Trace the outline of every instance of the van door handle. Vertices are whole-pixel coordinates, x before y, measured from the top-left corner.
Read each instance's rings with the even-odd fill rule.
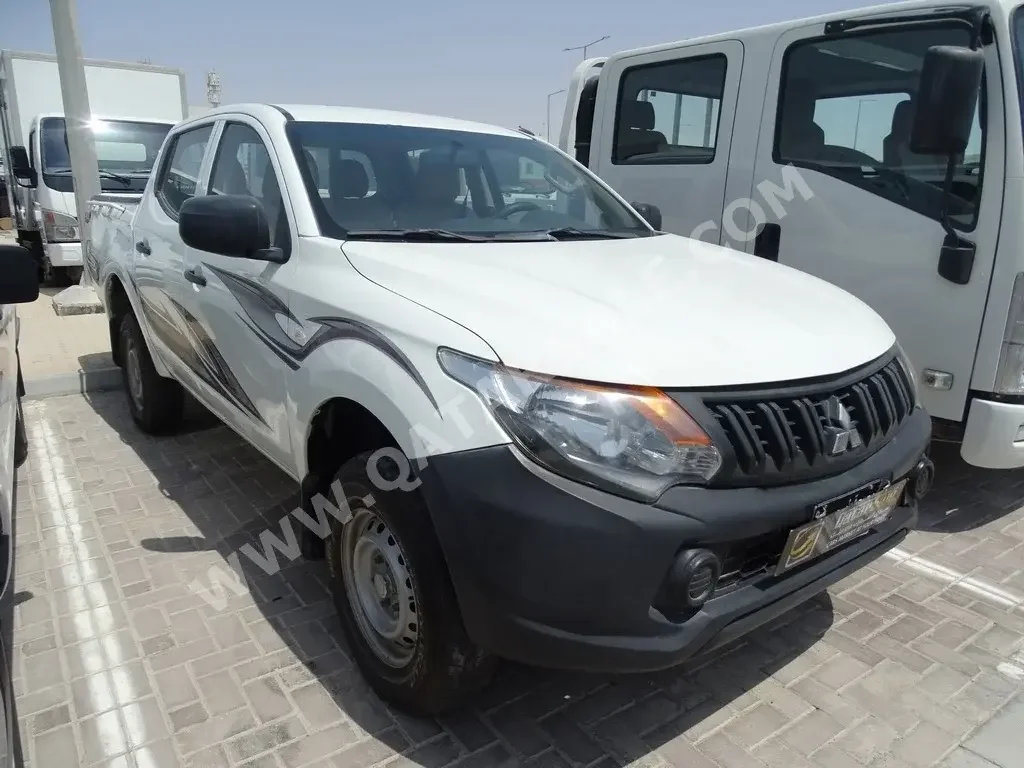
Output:
[[[135,243],[135,250],[139,253],[144,256],[149,256],[152,252],[150,247],[148,243],[144,241],[140,241]]]
[[[183,274],[188,281],[198,286],[207,286],[207,281],[200,268],[198,266],[192,268],[186,269]]]
[[[781,225],[777,223],[763,223],[755,238],[754,249],[754,255],[766,259],[777,262],[779,258],[779,252],[781,236]]]

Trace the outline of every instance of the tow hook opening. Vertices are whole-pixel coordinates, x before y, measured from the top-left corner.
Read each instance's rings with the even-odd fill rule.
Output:
[[[935,470],[934,465],[929,457],[923,456],[915,466],[910,475],[907,491],[908,498],[916,502],[920,502],[927,494],[930,490],[934,482]]]

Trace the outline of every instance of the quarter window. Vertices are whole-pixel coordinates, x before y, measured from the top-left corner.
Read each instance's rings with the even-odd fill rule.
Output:
[[[174,137],[168,161],[164,165],[157,186],[157,196],[170,216],[175,217],[183,203],[195,194],[203,159],[212,131],[212,125],[205,125],[199,128],[183,132]]]
[[[915,154],[909,146],[914,114],[916,90],[926,50],[934,45],[970,45],[970,30],[960,25],[931,25],[899,28],[798,42],[785,53],[774,149],[775,160],[819,171],[934,219],[941,218],[943,205],[943,185],[947,162],[946,156]],[[949,214],[960,229],[974,228],[980,198],[985,134],[979,117],[985,101],[981,98],[965,155],[956,163]]]
[[[624,72],[621,82],[612,161],[617,164],[665,164],[710,163],[715,159],[721,103],[724,91],[727,66],[727,56],[717,55],[677,60],[631,68]]]

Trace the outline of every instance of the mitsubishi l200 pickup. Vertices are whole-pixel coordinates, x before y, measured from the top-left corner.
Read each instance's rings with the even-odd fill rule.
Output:
[[[172,128],[141,199],[101,194],[89,206],[88,259],[106,306],[114,359],[123,369],[128,407],[141,429],[155,434],[176,428],[186,390],[296,480],[312,527],[304,531],[303,554],[326,557],[338,611],[354,660],[382,698],[413,713],[452,709],[485,684],[497,657],[557,668],[649,672],[708,651],[787,611],[898,544],[915,524],[918,501],[931,485],[930,421],[918,402],[914,377],[887,324],[860,300],[816,277],[745,254],[657,231],[653,207],[628,203],[577,162],[534,136],[474,123],[401,113],[317,106],[243,105],[216,109]],[[507,198],[494,168],[514,165],[542,175],[554,191],[547,205]]]

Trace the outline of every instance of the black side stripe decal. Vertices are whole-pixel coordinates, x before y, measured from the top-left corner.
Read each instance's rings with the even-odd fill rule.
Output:
[[[279,315],[299,326],[304,325],[291,312],[281,299],[257,282],[204,262],[204,266],[216,274],[235,297],[245,314],[243,322],[274,354],[293,370],[297,370],[310,354],[330,341],[348,339],[360,341],[374,347],[398,365],[418,386],[436,410],[441,411],[425,380],[406,355],[384,335],[368,325],[352,319],[328,316],[310,318],[308,322],[322,325],[305,343],[299,344],[286,334],[277,319]]]

